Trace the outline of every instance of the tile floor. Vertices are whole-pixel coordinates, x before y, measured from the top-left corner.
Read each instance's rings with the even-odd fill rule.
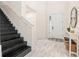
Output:
[[[33,41],[32,46],[32,51],[24,57],[68,57],[68,55],[67,51],[66,51],[64,46],[64,42],[60,42],[52,40],[44,39],[39,39],[41,40],[37,40]]]

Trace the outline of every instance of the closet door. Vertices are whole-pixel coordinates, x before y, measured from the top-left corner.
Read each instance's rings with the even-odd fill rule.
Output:
[[[56,13],[52,13],[54,14],[49,15],[49,38],[61,38],[59,39],[63,38],[63,34],[64,34],[63,30],[64,30],[63,26],[63,22],[64,18],[63,20],[63,14]]]

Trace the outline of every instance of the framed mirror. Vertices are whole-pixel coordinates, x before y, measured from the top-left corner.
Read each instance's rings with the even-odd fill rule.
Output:
[[[77,24],[77,10],[74,6],[71,11],[70,20],[70,26],[73,28],[75,28]]]

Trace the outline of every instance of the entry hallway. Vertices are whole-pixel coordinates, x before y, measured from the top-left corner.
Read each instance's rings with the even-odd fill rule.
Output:
[[[64,46],[64,42],[62,42],[54,40],[44,39],[39,39],[41,40],[36,40],[34,41],[33,39],[32,47],[32,51],[26,56],[24,57],[31,57],[29,56],[36,57],[67,57],[68,55],[68,54]]]

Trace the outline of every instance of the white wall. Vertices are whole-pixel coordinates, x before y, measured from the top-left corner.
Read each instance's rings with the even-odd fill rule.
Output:
[[[32,28],[32,40],[35,40],[37,38],[36,33],[36,16],[37,14],[35,10],[33,9],[28,5],[30,3],[28,2],[22,2],[22,11],[21,9],[22,13],[22,15],[27,21],[28,19],[28,23],[29,22],[33,25]],[[32,7],[34,5],[33,3]],[[27,4],[27,3],[28,3],[28,4]]]
[[[6,6],[7,5],[14,11],[19,15],[21,15],[21,1],[5,1],[3,2]]]
[[[34,1],[30,2],[23,2],[27,5],[25,6],[29,6],[32,10],[36,12],[36,26],[35,24],[36,28],[36,33],[37,37],[36,35],[37,39],[40,39],[47,38],[47,27],[46,29],[47,25],[46,21],[47,23],[47,19],[46,16],[47,18],[46,14],[47,16],[46,11],[46,2],[45,1],[43,2],[35,2],[37,1],[33,2]]]
[[[36,25],[37,31],[37,39],[43,39],[47,38],[47,12],[46,5],[47,7],[47,2],[37,2],[37,9],[36,7],[37,15],[36,23],[37,27]]]

